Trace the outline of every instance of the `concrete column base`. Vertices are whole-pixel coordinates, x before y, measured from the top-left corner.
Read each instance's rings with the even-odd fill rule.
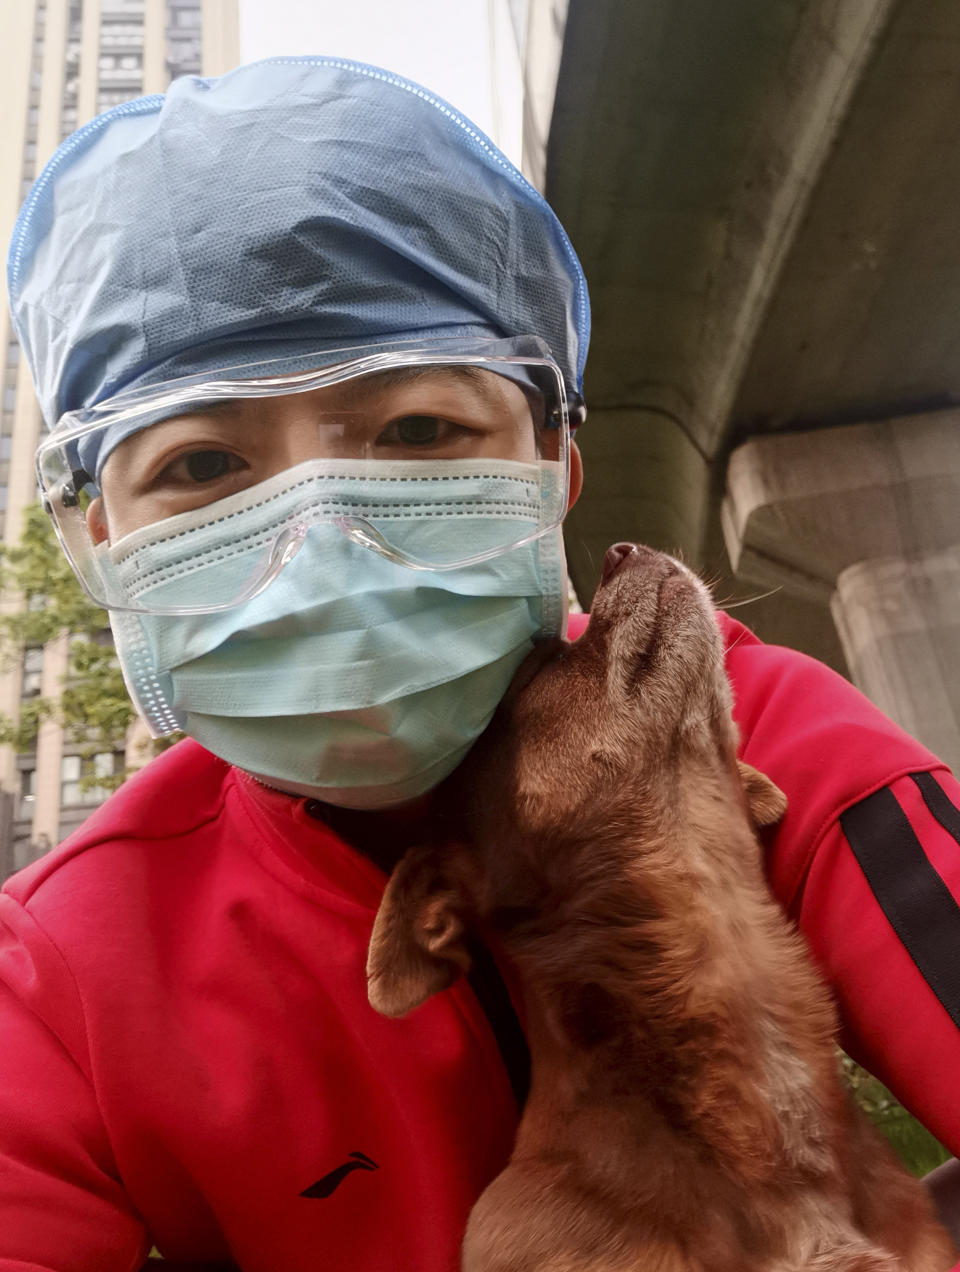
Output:
[[[960,413],[952,410],[873,423],[756,438],[733,452],[728,468],[722,525],[731,563],[741,579],[829,605],[854,682],[894,720],[960,771]]]
[[[854,680],[882,710],[960,772],[960,545],[944,552],[909,560],[890,558],[857,563],[840,573],[830,607]]]

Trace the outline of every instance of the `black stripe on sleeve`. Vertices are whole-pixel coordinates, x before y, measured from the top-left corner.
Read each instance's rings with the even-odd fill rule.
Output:
[[[921,844],[891,790],[883,788],[843,813],[839,823],[881,908],[919,970],[954,1023],[960,1026],[960,908],[928,859]],[[960,831],[960,814],[953,810]]]
[[[928,809],[941,826],[960,844],[960,812],[929,772],[911,774],[912,779],[918,788]]]
[[[523,1110],[529,1092],[531,1063],[528,1043],[513,1006],[509,993],[493,957],[489,950],[476,939],[469,943],[473,965],[468,976],[469,982],[490,1024],[499,1047],[519,1109]]]

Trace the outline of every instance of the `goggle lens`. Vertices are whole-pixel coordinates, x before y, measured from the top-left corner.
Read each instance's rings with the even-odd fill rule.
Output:
[[[61,540],[87,593],[107,608],[162,613],[203,613],[239,605],[271,584],[296,555],[306,536],[339,535],[393,563],[420,570],[450,570],[493,558],[558,526],[566,509],[569,466],[569,430],[562,376],[548,357],[464,355],[440,360],[421,351],[403,351],[388,366],[330,367],[293,376],[265,376],[168,387],[99,408],[95,416],[70,420],[47,439],[37,456],[41,490]],[[96,479],[81,469],[86,457],[108,453]]]

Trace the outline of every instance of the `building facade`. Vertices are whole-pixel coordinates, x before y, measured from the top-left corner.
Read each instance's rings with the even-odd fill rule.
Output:
[[[9,243],[18,210],[32,183],[61,141],[97,114],[128,99],[164,90],[172,78],[186,74],[219,75],[240,62],[238,0],[10,0],[0,7],[0,169],[0,236]],[[132,736],[125,752],[84,755],[53,720],[41,724],[34,751],[19,754],[10,747],[0,747],[0,878],[21,867],[69,833],[104,796],[81,779],[105,777],[143,756]],[[37,498],[33,458],[44,425],[5,305],[0,313],[0,350],[4,351],[0,386],[0,521],[5,544],[18,542],[25,508]],[[45,646],[25,649],[21,658],[0,664],[0,714],[16,720],[24,702],[40,695],[58,697],[67,671],[67,636]],[[18,605],[17,598],[4,598],[1,605]]]

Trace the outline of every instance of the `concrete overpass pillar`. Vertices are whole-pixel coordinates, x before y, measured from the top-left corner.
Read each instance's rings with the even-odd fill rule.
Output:
[[[841,572],[830,606],[855,682],[889,715],[960,771],[960,547],[955,546],[944,552],[911,559],[891,558],[861,562]]]
[[[732,452],[722,516],[727,549],[738,578],[829,603],[854,682],[885,712],[960,771],[960,412],[952,410],[880,422],[756,438]]]
[[[588,422],[576,438],[584,459],[584,497],[571,511],[565,522],[565,541],[570,574],[580,600],[586,606],[598,581],[604,550],[619,538],[649,543],[681,556],[694,567],[699,567],[711,492],[711,467],[675,418],[665,412],[634,408],[605,408],[589,411]]]

